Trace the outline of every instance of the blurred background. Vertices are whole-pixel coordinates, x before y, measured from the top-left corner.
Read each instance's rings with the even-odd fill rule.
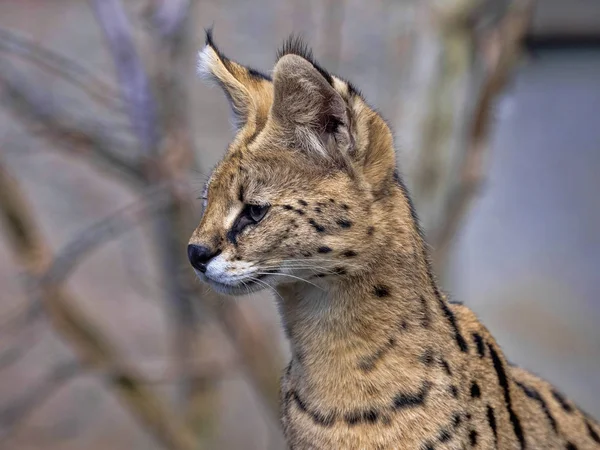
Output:
[[[400,168],[413,193],[443,289],[475,310],[513,361],[545,377],[594,416],[600,417],[600,125],[600,4],[595,0],[373,0],[276,1],[192,0],[3,0],[0,4],[0,449],[284,449],[277,418],[277,381],[289,355],[269,293],[234,299],[216,296],[196,281],[184,255],[187,241],[198,220],[202,185],[233,135],[226,99],[219,90],[206,87],[195,76],[196,52],[203,46],[204,28],[214,25],[216,42],[228,57],[266,72],[272,68],[277,47],[292,32],[303,34],[323,66],[355,83],[394,128]]]

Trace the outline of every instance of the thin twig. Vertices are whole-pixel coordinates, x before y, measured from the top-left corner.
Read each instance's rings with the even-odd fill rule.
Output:
[[[116,111],[123,111],[123,104],[115,88],[99,78],[89,70],[73,60],[33,42],[32,40],[19,35],[14,31],[0,26],[0,50],[26,59],[73,83],[94,99]]]
[[[60,285],[45,284],[39,291],[44,307],[55,328],[66,340],[80,357],[80,363],[86,367],[103,369],[109,367],[115,371],[109,382],[112,392],[116,393],[137,419],[151,431],[155,437],[167,447],[179,450],[198,450],[199,443],[194,435],[165,405],[152,389],[144,384],[141,377],[133,370],[125,365],[122,357],[117,350],[90,318],[77,306],[77,302],[67,290]],[[38,277],[47,272],[51,260],[51,256],[16,182],[0,165],[0,219],[4,225],[8,237],[7,241],[15,259],[33,277]]]
[[[130,24],[121,2],[117,0],[90,0],[95,13],[96,18],[102,29],[113,57],[123,97],[128,107],[130,119],[145,156],[150,157],[156,156],[158,150],[159,132],[156,117],[156,105],[152,97],[150,84],[136,50],[133,41]]]
[[[126,158],[120,153],[115,152],[115,149],[123,149],[131,146],[112,135],[107,126],[79,121],[67,115],[65,111],[56,105],[47,92],[43,92],[36,84],[27,81],[27,77],[22,72],[12,69],[7,62],[0,64],[0,87],[3,93],[2,99],[10,112],[19,119],[34,133],[41,134],[57,144],[57,149],[73,151],[77,154],[86,154],[92,157],[92,162],[126,176],[133,183],[138,186],[143,184],[143,177],[135,162]]]
[[[63,247],[49,266],[48,270],[41,278],[42,284],[59,284],[65,281],[68,276],[81,259],[100,246],[128,231],[142,220],[151,220],[153,216],[164,213],[164,210],[168,207],[172,200],[169,194],[169,186],[157,186],[151,188],[133,203],[123,208],[119,211],[87,228]]]
[[[434,259],[443,264],[446,260],[453,238],[466,214],[484,179],[484,163],[486,154],[489,150],[490,131],[492,124],[491,116],[493,109],[493,104],[507,83],[520,54],[520,49],[533,9],[533,3],[525,0],[522,6],[509,8],[504,17],[495,23],[495,27],[487,44],[494,47],[493,52],[486,48],[491,55],[484,55],[482,59],[487,59],[485,77],[478,93],[466,142],[466,148],[458,178],[448,193],[446,211],[443,222],[437,228],[432,240],[435,244]]]

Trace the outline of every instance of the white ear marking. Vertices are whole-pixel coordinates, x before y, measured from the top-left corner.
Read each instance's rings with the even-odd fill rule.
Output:
[[[214,78],[212,71],[212,67],[217,63],[217,55],[213,48],[206,44],[203,49],[199,52],[198,56],[197,65],[197,72],[200,78],[210,80]]]

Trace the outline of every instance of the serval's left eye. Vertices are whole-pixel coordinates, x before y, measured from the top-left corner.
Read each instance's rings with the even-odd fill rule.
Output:
[[[260,222],[264,217],[268,211],[270,206],[268,205],[260,205],[252,204],[247,206],[248,216],[256,223]]]

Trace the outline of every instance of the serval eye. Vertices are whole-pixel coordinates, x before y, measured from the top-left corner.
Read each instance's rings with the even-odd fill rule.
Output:
[[[256,223],[260,222],[264,217],[269,209],[269,205],[261,205],[251,204],[253,205],[248,205],[248,216]]]

